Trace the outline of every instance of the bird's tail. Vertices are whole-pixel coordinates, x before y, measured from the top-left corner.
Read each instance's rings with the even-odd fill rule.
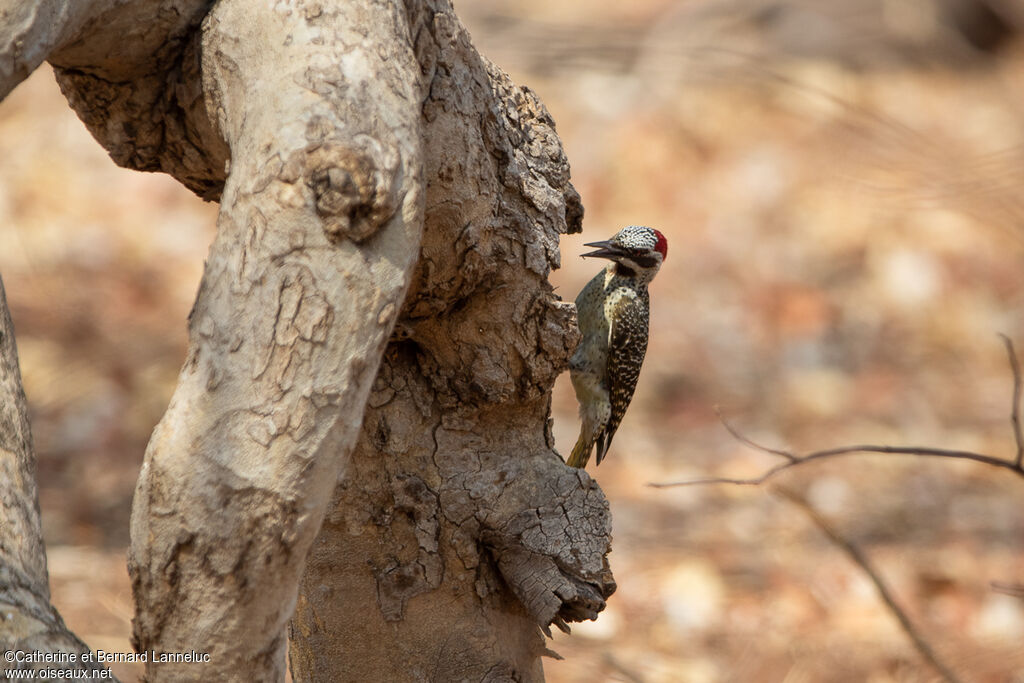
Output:
[[[566,463],[569,467],[585,468],[590,456],[591,451],[593,446],[593,442],[588,443],[583,433],[581,433],[579,438],[574,447]]]

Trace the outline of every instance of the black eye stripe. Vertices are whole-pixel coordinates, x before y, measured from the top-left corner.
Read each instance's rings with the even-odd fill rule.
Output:
[[[657,263],[657,259],[653,257],[647,256],[631,256],[630,259],[632,261],[642,268],[649,268],[654,267]]]

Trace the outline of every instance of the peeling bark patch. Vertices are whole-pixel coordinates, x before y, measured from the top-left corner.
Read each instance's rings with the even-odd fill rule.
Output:
[[[331,309],[323,294],[315,290],[309,291],[301,279],[287,277],[282,286],[279,297],[280,311],[275,328],[275,343],[284,346],[291,346],[298,338],[313,343],[324,343],[332,316]]]
[[[325,344],[329,331],[334,323],[335,313],[326,296],[316,285],[315,277],[306,267],[294,266],[284,273],[278,286],[277,307],[271,332],[273,343],[268,346],[263,362],[254,366],[252,370],[252,379],[260,379],[270,370],[272,379],[281,391],[288,391],[292,386],[299,368],[309,362],[313,345]]]

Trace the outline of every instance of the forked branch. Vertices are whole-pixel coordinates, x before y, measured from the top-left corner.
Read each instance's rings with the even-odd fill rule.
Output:
[[[715,477],[670,483],[655,483],[649,485],[660,488],[712,484],[759,485],[788,469],[813,461],[837,456],[870,453],[882,453],[968,460],[1008,470],[1024,478],[1024,441],[1020,417],[1023,388],[1021,367],[1012,342],[1007,336],[1000,334],[1006,350],[1013,379],[1013,394],[1010,417],[1016,448],[1015,456],[1011,459],[970,451],[910,446],[855,445],[816,451],[801,455],[787,450],[768,447],[755,442],[734,428],[718,413],[722,423],[732,436],[749,447],[785,460],[756,477],[746,478]],[[863,551],[852,541],[834,529],[822,515],[802,497],[779,486],[776,492],[803,510],[810,520],[835,544],[842,549],[869,577],[887,608],[895,617],[922,657],[949,683],[959,683],[959,677],[940,660],[931,646],[916,629],[906,613],[895,600],[887,585]],[[1020,597],[1024,596],[1024,587],[1018,584],[1006,584],[992,583],[993,590]]]
[[[1017,451],[1013,459],[1009,459],[971,451],[946,449],[921,446],[896,446],[861,444],[816,451],[801,455],[787,450],[768,447],[751,440],[733,427],[718,412],[719,418],[732,436],[742,443],[756,450],[785,459],[785,461],[767,470],[758,476],[747,478],[712,477],[678,482],[652,483],[652,487],[663,488],[713,484],[760,485],[784,471],[809,462],[837,456],[871,453],[908,455],[968,460],[1011,471],[1018,476],[1024,477],[1024,435],[1022,431],[1020,416],[1022,391],[1022,378],[1020,364],[1012,342],[1006,335],[1000,335],[1006,348],[1013,379],[1014,389],[1011,410],[1011,419]]]

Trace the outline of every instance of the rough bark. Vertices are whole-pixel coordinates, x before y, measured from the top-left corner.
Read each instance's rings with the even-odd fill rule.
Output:
[[[209,664],[149,664],[148,680],[281,680],[284,667],[284,625],[300,604],[290,631],[295,680],[539,680],[547,626],[596,616],[614,587],[607,563],[611,527],[606,500],[587,474],[566,468],[554,450],[549,424],[550,389],[577,342],[572,305],[559,302],[545,278],[558,263],[558,234],[579,229],[582,212],[553,123],[540,101],[478,55],[447,0],[253,3],[244,0],[96,1],[105,10],[75,23],[80,29],[49,56],[64,93],[94,135],[122,166],[168,172],[202,197],[222,201],[217,233],[189,325],[190,349],[170,406],[149,443],[136,494],[129,561],[137,607],[133,638],[142,652],[208,652]]]
[[[123,0],[0,0],[0,99],[2,99],[54,52],[67,42],[79,35],[83,25],[93,17],[99,16],[113,6],[126,4]]]
[[[89,2],[74,3],[67,0],[40,0],[36,2],[26,2],[22,0],[3,0],[0,4],[0,99],[4,98],[23,80],[29,76],[66,37],[77,29],[88,9]]]
[[[206,199],[217,199],[223,186],[227,149],[209,123],[198,73],[200,58],[196,42],[197,26],[214,1],[207,0],[0,0],[0,100],[46,59],[54,65],[59,83],[73,106],[96,137],[102,140],[116,163],[137,169],[168,172]]]
[[[49,56],[58,82],[67,99],[94,136],[101,141],[117,164],[138,170],[167,172],[205,200],[219,199],[227,172],[228,149],[207,109],[202,77],[202,47],[199,26],[214,0],[174,0],[159,2],[140,0],[107,0],[107,7],[91,16],[73,40],[67,42]]]
[[[35,475],[35,461],[25,395],[22,388],[13,329],[2,282],[0,282],[0,653],[16,653],[16,661],[0,660],[0,671],[56,669],[103,670],[102,666],[80,662],[83,655],[90,649],[68,630],[56,609],[51,605]],[[49,653],[59,657],[59,664],[31,660],[38,653]],[[66,657],[72,655],[76,658],[73,662]]]
[[[209,652],[210,664],[147,665],[148,680],[282,680],[285,664],[285,625],[292,614],[304,561],[358,432],[364,406],[388,336],[397,317],[418,253],[423,211],[421,133],[418,113],[407,104],[421,99],[419,69],[409,48],[395,38],[405,32],[402,8],[386,3],[340,3],[332,7],[262,6],[256,22],[249,0],[221,0],[203,24],[202,69],[209,107],[231,151],[231,168],[224,189],[218,227],[190,324],[190,350],[170,406],[150,441],[136,493],[129,565],[137,607],[134,635],[139,650]]]
[[[371,395],[358,445],[310,556],[291,633],[291,669],[297,681],[374,680],[542,680],[539,656],[547,652],[539,626],[596,617],[614,586],[606,558],[610,536],[609,506],[595,483],[582,471],[565,468],[548,431],[550,390],[577,343],[572,306],[559,302],[545,278],[558,263],[558,233],[580,229],[581,209],[552,119],[537,98],[480,57],[447,2],[413,3],[411,36],[430,90],[422,105],[426,150],[427,203],[422,255],[415,279]]]

